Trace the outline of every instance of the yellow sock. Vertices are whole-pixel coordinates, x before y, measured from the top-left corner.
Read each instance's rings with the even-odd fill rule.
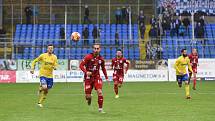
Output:
[[[185,84],[185,88],[186,96],[190,96],[190,88],[189,84]]]
[[[43,90],[40,95],[38,103],[42,104],[41,103],[45,100],[47,94],[43,93],[45,92]]]
[[[42,87],[40,85],[39,87],[39,93],[43,92],[42,91]]]

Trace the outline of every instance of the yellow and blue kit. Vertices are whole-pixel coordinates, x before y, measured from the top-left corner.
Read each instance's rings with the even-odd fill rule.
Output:
[[[56,69],[58,62],[57,57],[53,54],[44,53],[42,54],[33,61],[31,66],[32,70],[34,70],[36,62],[40,62],[41,64],[41,66],[39,72],[40,79],[41,85],[47,84],[46,85],[49,87],[47,88],[51,88],[53,85],[53,70]]]

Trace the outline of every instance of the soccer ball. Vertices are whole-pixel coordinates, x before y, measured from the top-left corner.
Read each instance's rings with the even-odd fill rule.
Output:
[[[78,42],[80,40],[80,36],[82,36],[77,32],[73,32],[71,35],[71,40],[76,41],[74,42]]]

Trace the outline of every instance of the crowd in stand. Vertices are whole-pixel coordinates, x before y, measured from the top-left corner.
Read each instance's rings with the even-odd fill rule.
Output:
[[[158,9],[162,11],[157,18],[153,14],[151,18],[150,17],[150,22],[151,28],[149,32],[149,36],[151,39],[151,41],[147,43],[147,48],[146,46],[147,52],[147,58],[149,59],[153,59],[157,57],[156,54],[157,54],[161,53],[162,49],[158,46],[160,45],[155,41],[160,38],[157,37],[168,36],[173,37],[177,37],[182,36],[180,37],[189,36],[191,37],[192,35],[191,31],[188,29],[192,29],[193,28],[189,27],[191,24],[191,15],[187,16],[182,16],[179,14],[175,13],[174,8],[175,10],[175,2],[172,0],[167,0],[169,1],[169,5],[168,3],[163,4],[162,9]],[[199,13],[195,13],[194,16],[194,32],[195,38],[202,39],[204,39],[205,31],[205,22],[204,15],[206,14]],[[142,38],[144,32],[145,34],[145,28],[143,32],[141,31],[142,36],[140,37]],[[155,43],[159,45],[157,46],[158,45],[155,46],[152,44]],[[140,28],[142,28],[141,25]]]
[[[131,13],[131,7],[129,6],[125,7],[127,6],[123,6],[122,8],[118,7],[117,8],[115,11],[116,24],[123,24],[124,23],[129,24],[129,13]]]
[[[158,9],[158,16],[152,15],[150,19],[150,23],[151,27],[149,32],[149,36],[153,42],[154,43],[148,43],[146,49],[147,47],[147,55],[151,55],[153,56],[148,56],[146,57],[155,59],[159,57],[160,56],[155,53],[160,53],[162,50],[159,44],[159,40],[158,38],[163,36],[178,37],[190,36],[191,34],[189,29],[192,29],[189,27],[191,24],[191,15],[185,16],[181,16],[184,14],[182,13],[177,13],[176,9],[177,7],[177,0],[160,0],[162,1]],[[132,17],[132,11],[130,6],[124,6],[122,7],[117,7],[115,11],[114,10],[115,20],[115,24],[130,24],[129,17]],[[194,32],[196,38],[204,38],[205,32],[205,22],[204,18],[205,14],[199,13],[194,14],[195,26]],[[94,42],[95,43],[100,41],[100,37],[101,29],[96,26],[94,26],[92,33],[90,33],[88,28],[86,27],[85,26],[82,32],[83,43],[87,46],[89,43],[89,34],[92,34]],[[143,10],[140,10],[139,12],[137,21],[139,26],[140,36],[141,39],[144,39],[145,29],[146,31],[146,26],[145,20],[146,18]],[[35,8],[27,7],[25,8],[26,16],[26,20],[27,24],[30,23],[32,15],[39,14],[35,11],[39,11]],[[90,11],[87,5],[85,5],[84,15],[83,19],[84,19],[83,23],[86,24],[92,24],[92,21],[90,19]],[[62,46],[65,45],[65,37],[64,28],[61,28],[61,32]],[[119,35],[118,31],[116,31],[115,36],[115,44],[119,46]],[[156,46],[153,45],[156,44]]]

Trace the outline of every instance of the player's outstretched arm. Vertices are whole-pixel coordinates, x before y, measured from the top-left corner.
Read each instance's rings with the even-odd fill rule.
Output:
[[[85,62],[86,61],[82,60],[79,66],[80,69],[85,73],[87,73],[87,71],[85,67]]]
[[[112,69],[114,69],[114,59],[112,59],[111,66]]]
[[[58,60],[56,56],[55,61],[53,68],[55,70],[56,70],[58,66]]]
[[[81,62],[79,66],[80,69],[85,73],[87,73],[87,71],[85,67],[85,66],[87,62],[90,58],[87,56],[85,56],[83,60]],[[88,58],[89,58],[89,59],[88,60]]]
[[[42,60],[42,53],[40,56],[33,60],[33,61],[31,65],[31,69],[30,73],[33,74],[34,74],[34,71],[36,63]]]
[[[107,73],[105,66],[105,62],[104,59],[101,65],[103,73],[107,82],[110,84],[110,82],[108,78]]]
[[[130,64],[131,63],[127,60],[125,61],[126,65],[125,74],[126,74],[129,68]]]

